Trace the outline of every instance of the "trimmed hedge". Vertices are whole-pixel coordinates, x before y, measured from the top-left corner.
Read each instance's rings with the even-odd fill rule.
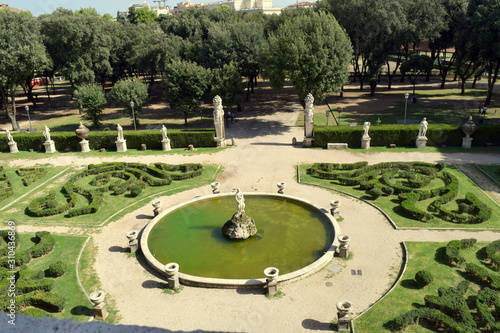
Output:
[[[67,265],[63,262],[59,260],[49,265],[49,272],[53,277],[57,277],[61,276],[65,274],[67,270]]]
[[[20,168],[16,170],[16,172],[21,178],[22,176],[22,181],[24,186],[28,186],[37,181],[47,174],[47,173],[46,169],[37,167],[32,167],[34,168]]]
[[[215,136],[215,129],[172,129],[167,132],[173,148],[187,148],[189,144],[198,147],[216,147]],[[130,149],[140,149],[142,144],[146,144],[149,149],[162,150],[162,135],[160,130],[138,130],[136,131],[124,131],[124,136],[127,141],[127,147]],[[116,150],[117,131],[91,131],[88,138],[90,149],[95,150],[102,148],[109,150]],[[18,146],[19,150],[26,150],[33,149],[36,151],[45,151],[43,144],[45,140],[43,133],[16,133],[12,135]],[[56,150],[61,151],[68,149],[75,151],[80,151],[79,139],[74,132],[51,132],[51,138],[55,143]],[[8,139],[4,136],[0,136],[0,151],[9,151],[8,144]]]
[[[419,125],[400,125],[393,124],[385,125],[371,126],[369,134],[371,139],[371,146],[387,146],[392,143],[402,146],[415,146],[415,140],[419,130]],[[314,131],[314,138],[313,145],[316,147],[326,147],[327,143],[347,143],[350,148],[361,148],[361,138],[364,130],[362,125],[353,127],[347,126],[315,126]],[[426,134],[428,146],[439,146],[444,144],[450,146],[461,146],[462,142],[463,132],[461,126],[444,124],[432,124],[428,129]],[[481,124],[477,126],[477,130],[473,135],[473,146],[484,146],[488,143],[492,143],[495,145],[500,145],[500,138],[497,134],[500,130],[500,125],[496,124]]]
[[[13,189],[9,180],[7,176],[4,171],[4,167],[0,165],[0,201],[1,201],[13,195]]]
[[[65,303],[64,299],[50,292],[48,292],[37,290],[20,296],[16,298],[16,309],[20,309],[25,308],[31,306],[35,306],[50,312],[61,312],[64,308]]]
[[[417,284],[420,288],[422,288],[428,285],[433,281],[433,277],[431,273],[429,271],[425,270],[420,270],[422,271],[418,271],[415,275],[415,280]]]

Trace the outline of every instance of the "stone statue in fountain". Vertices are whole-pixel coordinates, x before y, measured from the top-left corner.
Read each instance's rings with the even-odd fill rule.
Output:
[[[231,239],[246,239],[253,236],[257,233],[257,229],[254,220],[250,217],[246,215],[245,210],[245,200],[242,192],[238,188],[235,196],[238,206],[238,210],[229,221],[226,222],[222,228],[223,235]]]

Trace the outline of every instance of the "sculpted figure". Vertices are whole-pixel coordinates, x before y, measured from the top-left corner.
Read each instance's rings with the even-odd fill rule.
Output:
[[[305,122],[312,122],[313,120],[313,116],[314,112],[313,107],[314,97],[310,93],[306,96],[305,101]]]
[[[124,139],[123,133],[123,129],[121,125],[119,123],[117,127],[118,133],[117,141],[118,140],[119,141],[123,141]]]
[[[369,122],[364,122],[363,129],[364,129],[364,133],[363,136],[368,136],[369,126],[370,128],[371,123]]]
[[[44,138],[45,136],[46,141],[51,141],[50,130],[47,126],[45,126],[43,132]]]
[[[162,140],[166,140],[168,139],[167,134],[167,130],[165,126],[163,124],[161,130],[162,136]]]
[[[235,197],[238,204],[238,215],[242,215],[245,214],[245,200],[243,195],[240,190],[241,189],[237,189]]]
[[[422,118],[424,119],[421,121],[419,130],[418,137],[425,137],[426,135],[427,128],[428,126],[428,121],[427,123],[426,118]]]
[[[6,134],[9,142],[14,142],[13,138],[9,130],[7,128],[6,130]]]
[[[219,123],[223,122],[224,113],[222,105],[222,101],[220,97],[218,95],[214,97],[213,102],[214,106],[213,117],[215,123]]]

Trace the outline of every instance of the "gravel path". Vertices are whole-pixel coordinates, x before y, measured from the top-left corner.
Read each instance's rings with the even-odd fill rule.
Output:
[[[300,115],[298,106],[293,111],[244,117],[240,116],[227,130],[227,136],[235,138],[237,146],[214,154],[186,156],[179,155],[113,158],[67,157],[50,157],[42,161],[10,161],[9,165],[33,165],[37,163],[49,163],[55,166],[96,163],[110,160],[123,161],[179,163],[194,162],[218,164],[223,166],[224,172],[218,180],[222,183],[221,191],[226,192],[238,187],[244,192],[277,192],[276,182],[287,182],[286,193],[306,199],[328,210],[330,200],[337,199],[342,202],[341,211],[344,221],[340,222],[341,232],[352,237],[350,249],[355,256],[350,260],[333,259],[333,272],[326,268],[308,277],[280,285],[285,297],[269,300],[259,291],[209,289],[186,287],[178,294],[170,295],[162,292],[165,282],[142,263],[126,254],[127,241],[124,235],[128,230],[144,228],[153,212],[150,204],[102,227],[100,232],[92,235],[98,247],[95,270],[101,281],[102,289],[115,299],[122,318],[120,323],[168,328],[172,330],[232,332],[306,332],[310,330],[327,330],[330,321],[336,317],[335,302],[346,299],[354,304],[356,313],[360,313],[379,299],[392,284],[402,264],[401,241],[446,241],[473,236],[481,241],[491,241],[500,238],[500,232],[482,232],[410,230],[394,230],[383,215],[376,209],[355,199],[339,196],[325,189],[298,184],[295,179],[295,165],[316,162],[336,162],[347,163],[367,160],[372,164],[384,161],[418,161],[466,164],[473,160],[479,163],[500,163],[500,154],[454,153],[359,153],[314,149],[303,149],[290,146],[293,137],[302,138],[304,129],[294,126],[296,117]],[[211,194],[210,186],[206,186],[161,198],[166,207],[201,195]],[[48,231],[66,233],[85,233],[78,228],[48,227]],[[33,231],[40,227],[23,226],[21,231]],[[352,270],[362,272],[353,276]]]

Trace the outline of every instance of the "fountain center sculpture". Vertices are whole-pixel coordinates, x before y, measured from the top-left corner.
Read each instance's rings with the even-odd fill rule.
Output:
[[[235,198],[238,204],[238,210],[229,221],[226,222],[222,228],[223,235],[231,239],[246,239],[253,236],[257,233],[257,229],[254,220],[250,217],[246,215],[245,210],[245,200],[243,195],[239,188],[236,192]]]

